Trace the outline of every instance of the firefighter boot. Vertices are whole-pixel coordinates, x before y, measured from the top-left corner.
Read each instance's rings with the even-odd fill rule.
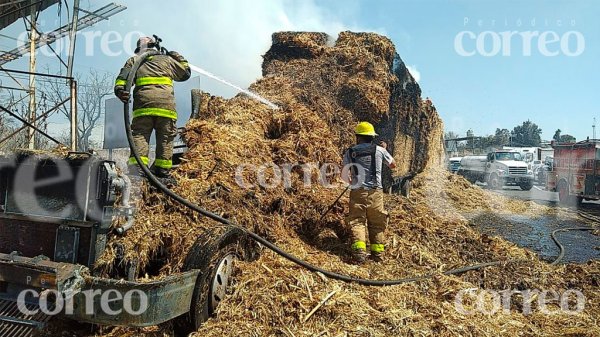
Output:
[[[171,173],[170,175],[170,170],[167,169],[154,166],[153,168],[152,166],[152,173],[158,178],[172,178]]]
[[[383,262],[383,258],[382,253],[371,252],[370,257],[371,260],[377,263]]]
[[[353,249],[352,254],[352,259],[354,263],[359,265],[365,263],[368,256],[365,249]]]
[[[158,167],[153,167],[152,169],[152,173],[156,176],[161,183],[166,186],[169,187],[177,186],[177,182],[175,178],[174,179],[170,173],[170,170]]]

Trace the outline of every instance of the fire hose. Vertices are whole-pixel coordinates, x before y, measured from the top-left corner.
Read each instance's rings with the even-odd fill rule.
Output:
[[[368,286],[388,286],[416,282],[426,280],[435,277],[435,273],[392,280],[374,280],[359,278],[341,274],[323,269],[299,258],[283,250],[273,243],[246,228],[205,209],[176,193],[163,184],[150,170],[143,162],[133,140],[132,130],[130,123],[130,108],[128,103],[124,103],[124,119],[127,137],[130,147],[132,155],[148,181],[161,192],[173,200],[190,209],[210,219],[222,224],[237,227],[245,233],[252,239],[266,247],[282,257],[312,272],[319,273],[329,278],[345,282],[358,284]],[[529,260],[517,259],[488,262],[453,269],[442,272],[445,275],[455,275],[464,273],[469,271],[478,270],[489,267],[510,264],[531,262]],[[137,56],[128,75],[125,91],[130,93],[138,69],[146,59],[152,52],[146,52]],[[562,253],[559,257],[553,264],[558,263],[562,258],[564,254],[564,247],[556,241]]]
[[[551,237],[554,242],[559,249],[559,254],[556,259],[552,262],[551,261],[551,265],[556,265],[564,258],[565,252],[565,248],[563,244],[557,239],[556,234],[560,232],[577,231],[591,231],[596,230],[596,228],[584,227],[570,227],[568,228],[562,228],[554,230],[551,234]]]

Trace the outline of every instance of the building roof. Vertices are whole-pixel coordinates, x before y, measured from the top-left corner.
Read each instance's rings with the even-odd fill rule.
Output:
[[[600,149],[600,140],[584,140],[586,141],[582,141],[575,143],[554,143],[553,146],[554,149],[559,148],[559,149],[572,148],[589,148],[594,147]]]

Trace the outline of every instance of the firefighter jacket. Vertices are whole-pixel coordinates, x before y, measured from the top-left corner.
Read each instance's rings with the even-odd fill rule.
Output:
[[[190,78],[191,72],[187,61],[177,53],[173,56],[157,53],[146,57],[146,61],[142,63],[135,75],[135,87],[133,93],[133,118],[144,116],[153,116],[170,118],[176,120],[177,116],[173,86],[174,81],[184,81]],[[120,91],[124,90],[128,76],[135,61],[135,58],[140,56],[134,56],[127,60],[124,66],[121,70],[116,80],[114,90],[117,97]]]

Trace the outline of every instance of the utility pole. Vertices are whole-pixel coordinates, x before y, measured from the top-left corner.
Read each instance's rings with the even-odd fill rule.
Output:
[[[70,124],[71,128],[70,132],[71,140],[71,151],[78,151],[78,131],[77,124],[78,120],[77,105],[77,82],[73,79],[69,80],[70,90]]]
[[[76,41],[78,27],[79,15],[79,10],[80,0],[73,0],[73,12],[70,30],[69,37],[70,44],[69,45],[69,49],[67,71],[67,77],[72,77],[74,62],[74,57]]]
[[[69,37],[70,42],[69,49],[67,72],[67,77],[72,77],[74,62],[74,57],[78,23],[79,17],[78,18],[80,1],[78,0],[73,0],[73,12]],[[71,151],[78,151],[78,133],[77,124],[78,120],[77,111],[77,86],[76,81],[70,79],[71,105],[71,114],[70,118],[71,128]]]
[[[30,42],[29,83],[29,120],[32,125],[36,127],[36,88],[35,84],[36,60],[36,44],[37,36],[36,17],[37,11],[36,6],[32,4],[30,8],[31,21],[30,32]],[[29,126],[27,135],[29,149],[35,149],[35,129]],[[31,0],[33,4],[34,0]]]

